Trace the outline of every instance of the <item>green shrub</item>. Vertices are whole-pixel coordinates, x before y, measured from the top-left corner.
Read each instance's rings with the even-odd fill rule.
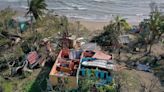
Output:
[[[35,81],[36,80],[32,80],[28,81],[24,84],[22,88],[23,90],[23,92],[28,92],[32,89],[31,88],[33,85]]]
[[[22,43],[21,47],[24,53],[26,54],[30,52],[31,50],[29,45],[27,41],[26,41]]]
[[[116,92],[116,91],[113,85],[105,85],[107,86],[102,86],[98,88],[98,91],[101,92]]]
[[[4,92],[13,92],[13,88],[14,88],[12,83],[9,81],[5,81],[0,75],[0,84]]]
[[[11,41],[8,39],[0,38],[0,46],[8,45]]]

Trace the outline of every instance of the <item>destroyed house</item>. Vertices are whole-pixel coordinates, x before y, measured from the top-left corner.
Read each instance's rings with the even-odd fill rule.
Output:
[[[111,83],[112,83],[113,78],[112,80],[111,71],[113,71],[115,69],[115,65],[113,63],[112,59],[112,55],[107,55],[100,51],[91,50],[87,50],[83,51],[84,50],[66,49],[62,49],[59,54],[54,65],[53,66],[49,75],[49,78],[50,82],[52,85],[53,86],[63,83],[66,88],[72,88],[70,89],[78,88],[78,82],[81,78],[85,78],[86,76],[91,77],[96,77],[99,82],[95,83],[99,86],[104,85]],[[62,79],[62,83],[61,81]]]
[[[49,75],[49,77],[50,81],[53,86],[57,85],[59,83],[60,79],[63,81],[67,80],[66,81],[68,82],[64,85],[68,88],[77,88],[78,85],[76,81],[76,75],[78,67],[79,67],[80,59],[82,51],[82,50],[66,49],[62,49],[59,54],[54,65],[53,66]]]
[[[82,56],[79,67],[79,78],[82,78],[87,76],[88,77],[93,77],[98,78],[96,79],[100,81],[96,83],[96,85],[101,86],[101,85],[105,85],[113,82],[111,81],[113,80],[112,78],[111,71],[115,69],[115,65],[113,63],[112,59],[112,55],[107,55],[100,51],[84,51],[82,54]]]

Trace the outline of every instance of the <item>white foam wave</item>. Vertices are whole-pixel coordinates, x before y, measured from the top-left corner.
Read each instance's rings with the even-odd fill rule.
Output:
[[[104,2],[107,2],[107,0],[93,0],[96,2],[102,2],[100,3]]]
[[[28,6],[23,5],[19,6],[24,9],[28,9]]]
[[[81,7],[48,7],[48,9],[61,10],[87,10],[87,8]]]
[[[0,1],[7,2],[16,2],[25,1],[27,0],[0,0]]]
[[[87,10],[87,8],[86,8],[81,5],[73,3],[67,3],[67,7],[68,6],[74,9],[75,10]]]
[[[98,20],[104,21],[102,20],[106,21],[111,19],[111,16],[106,15],[99,17],[101,16],[94,15],[90,15],[86,16],[88,15],[85,16],[81,15],[67,14],[66,16],[70,18],[80,19],[91,20],[95,20],[93,21]]]
[[[59,10],[73,10],[73,8],[69,7],[48,7],[48,9]]]
[[[74,7],[75,10],[87,10],[87,8],[81,7]]]

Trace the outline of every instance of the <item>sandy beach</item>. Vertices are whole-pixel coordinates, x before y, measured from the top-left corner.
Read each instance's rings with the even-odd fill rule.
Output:
[[[111,20],[113,19],[109,19],[105,21],[103,20],[91,20],[83,19],[75,18],[71,18],[67,17],[69,22],[72,23],[77,23],[75,22],[80,21],[80,24],[87,28],[88,30],[93,31],[99,30],[103,30],[103,27],[109,24],[110,20]],[[17,14],[16,13],[15,17],[18,16],[24,16],[26,12],[24,11],[22,11],[16,10]],[[131,25],[138,25],[138,23],[142,20],[138,21],[136,18],[135,21],[131,21],[127,20],[127,22]]]
[[[69,22],[73,23],[77,23],[75,22],[80,21],[80,24],[87,28],[88,30],[93,31],[98,30],[102,30],[104,26],[109,24],[109,22],[105,22],[104,20],[104,22],[100,21],[96,21],[81,19],[69,19]]]
[[[91,20],[81,19],[73,18],[69,18],[67,17],[69,22],[72,23],[77,23],[75,22],[80,21],[80,24],[87,28],[88,30],[93,31],[98,30],[102,30],[104,26],[108,25],[109,24],[109,20],[108,22],[106,21],[101,21]],[[24,16],[25,14],[25,12],[16,10],[17,14],[13,17],[20,16]]]
[[[107,21],[102,21],[96,20],[98,21],[94,20],[90,20],[82,19],[68,18],[69,22],[73,23],[77,23],[75,22],[80,21],[80,24],[87,28],[87,29],[91,31],[102,30],[104,26],[108,25],[109,24],[111,19],[110,19]],[[134,25],[138,25],[141,20],[139,20],[135,19],[135,21],[131,21],[127,20],[127,21],[131,26]]]

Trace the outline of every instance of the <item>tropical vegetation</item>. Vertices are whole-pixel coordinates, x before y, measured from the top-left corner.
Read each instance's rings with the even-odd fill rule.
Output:
[[[37,19],[41,19],[42,14],[43,16],[44,10],[46,10],[47,3],[46,5],[45,0],[32,0],[30,1],[28,0],[28,4],[29,6],[27,14],[31,14],[29,15],[33,14],[34,17],[37,21]]]
[[[162,35],[164,32],[164,22],[162,13],[161,13],[158,8],[154,3],[151,7],[153,8],[151,8],[151,12],[149,18],[150,19],[147,19],[142,22],[141,22],[140,26],[144,27],[143,31],[144,30],[148,31],[149,35],[147,39],[147,43],[151,44],[150,45],[149,50],[147,51],[151,52],[151,49],[153,44],[155,40],[159,40]]]
[[[30,33],[29,28],[24,33],[17,32],[17,29],[8,27],[8,21],[17,13],[10,8],[0,11],[0,70],[0,91],[2,90],[6,92],[18,91],[23,92],[29,92],[44,91],[46,90],[48,74],[51,68],[50,69],[51,64],[42,68],[36,69],[33,73],[29,73],[25,72],[20,75],[16,75],[16,77],[12,77],[10,68],[7,64],[12,61],[16,61],[20,62],[25,55],[29,52],[35,49],[41,54],[46,56],[44,46],[40,45],[41,40],[45,38],[49,38],[53,42],[57,44],[56,37],[60,36],[61,37],[60,33],[66,30],[67,34],[69,33],[80,36],[88,38],[89,34],[88,30],[80,25],[80,23],[75,24],[69,23],[67,18],[62,16],[54,16],[48,12],[44,17],[42,16],[45,12],[43,11],[46,10],[46,6],[45,0],[29,0],[29,6],[27,14],[32,14],[37,22],[33,24],[35,31]],[[144,19],[139,25],[139,33],[135,33],[131,35],[136,36],[137,41],[131,46],[136,49],[139,43],[146,46],[146,50],[149,45],[149,49],[147,50],[148,54],[143,53],[139,51],[131,51],[131,48],[129,44],[119,44],[119,36],[126,34],[131,34],[131,27],[125,19],[117,15],[114,20],[110,21],[108,25],[103,28],[102,33],[90,40],[99,44],[102,48],[102,50],[107,51],[111,54],[117,50],[121,49],[126,57],[127,59],[122,60],[120,57],[120,62],[125,64],[128,69],[135,69],[134,67],[136,62],[147,64],[152,68],[154,74],[159,77],[159,79],[163,80],[164,73],[163,72],[164,67],[163,59],[162,55],[154,55],[152,48],[152,46],[158,44],[162,38],[164,31],[164,16],[154,4],[150,5],[153,6],[150,15],[148,19]],[[131,89],[138,88],[139,82],[139,78],[134,75],[134,71],[128,70],[124,72],[119,72],[119,76],[118,74],[114,75],[117,76],[115,82],[117,86],[117,90],[121,90],[121,88],[130,88]],[[85,91],[91,91],[95,86],[96,79],[92,79],[87,77],[86,79],[80,80],[80,84],[78,90]],[[106,86],[97,87],[97,90],[101,92],[106,92],[110,90],[110,92],[115,92],[114,85],[104,85]],[[15,43],[9,36],[11,35],[15,35],[21,38],[21,40],[19,43]],[[49,59],[50,63],[54,62],[54,60]],[[129,52],[124,51],[126,47]],[[62,88],[62,85],[58,85]],[[63,88],[62,91],[66,91]],[[78,33],[77,31],[78,28]]]

